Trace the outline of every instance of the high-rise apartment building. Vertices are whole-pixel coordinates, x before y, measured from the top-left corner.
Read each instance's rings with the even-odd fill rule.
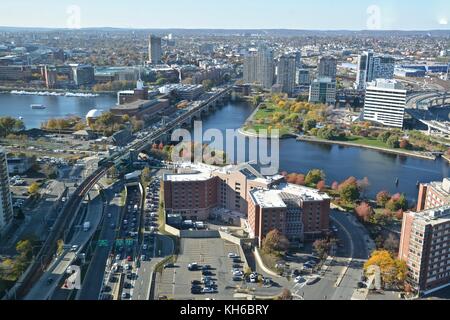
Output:
[[[330,105],[334,105],[336,102],[336,82],[331,79],[332,78],[326,77],[328,78],[320,78],[313,81],[310,86],[309,99],[309,103],[321,103]]]
[[[2,149],[0,149],[0,237],[8,227],[12,221],[13,217],[13,212],[12,201],[9,184],[8,165],[5,151]]]
[[[331,56],[324,56],[319,59],[318,70],[318,78],[331,78],[332,81],[336,81],[337,69],[337,60],[335,57]]]
[[[404,118],[406,103],[406,94],[407,92],[400,83],[394,80],[378,79],[377,80],[367,84],[363,116],[364,120],[376,122],[385,126],[399,128],[403,128]]]
[[[249,83],[256,83],[261,84],[263,88],[267,89],[271,88],[274,82],[274,74],[275,68],[273,51],[267,48],[259,48],[258,51],[254,51],[245,57],[244,66],[244,82]]]
[[[149,63],[152,64],[160,64],[162,60],[162,47],[161,42],[162,42],[161,38],[153,35],[150,36],[149,45]]]
[[[357,72],[357,77],[356,81],[355,86],[358,90],[363,90],[366,88],[366,84],[373,81],[377,79],[393,79],[395,70],[395,59],[389,56],[375,55],[371,50],[360,55],[358,59]]]
[[[399,259],[406,262],[408,270],[407,280],[410,285],[418,292],[426,294],[439,290],[450,285],[450,251],[449,247],[450,239],[450,206],[442,206],[444,207],[435,208],[417,212],[408,212],[404,214],[402,226],[399,255]]]
[[[277,84],[281,86],[281,92],[289,94],[287,95],[292,95],[295,86],[296,70],[296,65],[295,56],[291,55],[286,56],[282,56],[279,58],[277,71]]]
[[[421,184],[419,189],[419,193],[417,211],[421,211],[443,206],[450,205],[450,179],[446,177],[443,181],[439,181],[431,182],[427,184]]]
[[[309,69],[297,69],[296,74],[296,84],[299,85],[303,86],[308,85],[308,87],[311,83],[311,78]]]

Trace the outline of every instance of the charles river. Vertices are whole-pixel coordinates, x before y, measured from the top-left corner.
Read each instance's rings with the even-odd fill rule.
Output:
[[[368,176],[371,185],[367,195],[373,197],[381,190],[387,190],[392,193],[399,192],[405,193],[410,200],[415,201],[417,197],[417,182],[426,182],[441,180],[449,175],[449,165],[442,159],[433,161],[388,154],[361,148],[325,145],[302,142],[298,142],[294,139],[288,139],[280,141],[280,171],[305,173],[311,169],[318,168],[324,170],[327,176],[327,183],[330,184],[334,181],[341,181],[351,176],[361,179]],[[84,117],[88,111],[95,108],[107,110],[117,102],[114,95],[103,95],[93,98],[67,97],[33,96],[24,96],[8,94],[0,94],[0,116],[22,117],[27,129],[34,128],[39,128],[41,123],[49,118],[62,117],[73,115]],[[212,128],[222,130],[239,128],[252,113],[253,108],[245,103],[230,102],[203,120],[203,130]],[[34,110],[30,109],[30,104],[42,104],[46,106],[46,110]],[[397,187],[395,182],[398,177],[399,183]]]

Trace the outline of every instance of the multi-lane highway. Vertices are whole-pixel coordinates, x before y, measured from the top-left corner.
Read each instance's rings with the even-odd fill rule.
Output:
[[[130,150],[142,151],[152,145],[155,140],[159,138],[167,132],[176,128],[182,123],[217,100],[229,93],[232,87],[228,86],[219,90],[210,98],[167,124],[163,127],[147,134],[145,138],[138,139],[131,145],[127,148],[99,162],[99,168],[84,180],[67,202],[62,212],[55,223],[48,237],[36,258],[36,260],[27,270],[21,281],[12,290],[15,297],[22,298],[26,295],[42,276],[44,272],[42,265],[47,266],[51,263],[53,254],[56,250],[57,241],[63,236],[64,230],[70,229],[72,221],[78,209],[80,204],[88,193],[99,180],[105,175],[109,168],[122,161],[122,159],[128,159],[128,154]]]

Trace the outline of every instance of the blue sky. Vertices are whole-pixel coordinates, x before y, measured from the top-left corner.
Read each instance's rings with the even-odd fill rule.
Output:
[[[82,27],[123,27],[146,28],[273,28],[330,30],[341,29],[357,30],[366,29],[391,29],[412,30],[449,29],[450,11],[450,0],[444,0],[293,0],[146,0],[123,1],[117,0],[0,0],[0,26],[65,27],[76,25]],[[72,4],[80,7],[80,17],[66,13]]]

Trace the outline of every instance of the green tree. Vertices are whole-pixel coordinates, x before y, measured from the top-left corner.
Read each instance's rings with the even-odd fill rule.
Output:
[[[339,186],[338,191],[342,200],[348,203],[356,200],[359,199],[360,195],[359,189],[358,187],[356,178],[352,177],[350,177]]]
[[[399,140],[397,136],[392,136],[387,140],[386,144],[387,142],[388,147],[393,148],[399,148],[400,145]]]
[[[304,132],[308,132],[312,129],[316,127],[317,123],[317,121],[313,119],[306,119],[303,124],[303,128]]]
[[[314,170],[309,171],[305,179],[306,184],[309,185],[316,185],[321,181],[325,181],[325,179],[326,177],[324,172],[318,169],[314,169]]]
[[[32,244],[30,240],[20,240],[16,245],[16,250],[24,260],[26,260],[31,259],[32,251]]]
[[[386,143],[391,136],[391,133],[387,131],[384,131],[386,132],[382,132],[378,137],[378,140],[384,143]]]
[[[209,91],[213,88],[214,84],[214,82],[212,80],[208,79],[202,81],[202,84],[205,89],[205,91]]]

